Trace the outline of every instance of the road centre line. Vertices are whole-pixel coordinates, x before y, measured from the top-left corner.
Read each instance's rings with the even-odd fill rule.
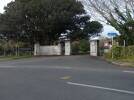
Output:
[[[134,74],[134,71],[126,71],[128,70],[122,72],[127,73],[129,73]]]
[[[47,67],[45,68],[56,69],[62,69],[69,70],[73,68],[69,67],[61,67],[55,66],[57,67]]]
[[[67,84],[77,86],[85,87],[92,88],[96,89],[105,90],[116,92],[128,94],[134,95],[134,92],[132,91],[123,90],[111,88],[104,87],[92,85],[83,84],[70,82],[67,82]]]
[[[71,76],[65,76],[60,78],[63,80],[67,80],[71,79]]]

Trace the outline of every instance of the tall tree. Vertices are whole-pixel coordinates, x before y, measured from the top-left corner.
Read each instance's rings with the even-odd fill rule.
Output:
[[[71,40],[75,41],[76,40],[80,40],[84,39],[88,40],[90,36],[95,35],[97,35],[102,32],[103,28],[103,26],[100,22],[96,21],[90,21],[89,19],[84,21],[86,22],[81,24],[81,28],[76,29],[73,33],[72,31],[71,38]]]
[[[4,13],[0,15],[0,32],[9,34],[13,33],[12,38],[14,35],[14,37],[18,36],[19,38],[17,39],[21,40],[20,39],[24,40],[27,36],[31,41],[37,42],[35,41],[38,41],[43,44],[52,44],[57,40],[61,33],[67,30],[74,30],[77,24],[76,22],[74,21],[78,19],[77,15],[81,15],[81,14],[85,13],[83,6],[80,1],[74,0],[15,0],[15,1],[8,4],[6,8],[5,6],[5,11]],[[23,39],[21,38],[24,37]]]
[[[85,26],[84,31],[83,29],[84,32],[89,34],[90,35],[94,35],[99,33],[102,32],[103,26],[100,22],[96,21],[90,21],[92,22],[88,22]]]
[[[128,29],[134,29],[134,26],[133,25],[129,26],[126,26],[127,23],[133,23],[134,19],[134,1],[132,0],[83,0],[84,4],[91,9],[92,7],[94,12],[95,10],[97,13],[97,14],[101,15],[100,19],[104,18],[107,23],[111,25],[117,29],[121,34],[121,37],[120,38],[122,42],[124,38],[127,41],[128,45],[133,45],[134,43],[134,38],[133,40],[134,36],[134,32],[129,30],[128,32]],[[125,27],[127,28],[124,28]]]

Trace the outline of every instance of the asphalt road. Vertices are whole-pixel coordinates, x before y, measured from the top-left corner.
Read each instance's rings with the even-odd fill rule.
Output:
[[[32,58],[20,60],[10,61],[0,62],[0,100],[134,100],[134,69],[116,66],[100,59],[88,56],[69,56],[65,57],[44,57]]]

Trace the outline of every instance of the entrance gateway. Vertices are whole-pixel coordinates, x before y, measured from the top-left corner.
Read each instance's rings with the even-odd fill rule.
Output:
[[[93,56],[101,56],[103,52],[103,50],[101,50],[102,48],[103,47],[101,41],[102,43],[102,37],[101,36],[98,36],[90,38],[90,55]]]

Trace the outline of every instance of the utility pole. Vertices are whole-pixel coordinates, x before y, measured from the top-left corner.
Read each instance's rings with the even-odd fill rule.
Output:
[[[124,40],[124,47],[126,47],[126,40]]]
[[[114,45],[114,36],[112,36],[112,49]],[[113,49],[112,51],[112,60],[114,58]]]

